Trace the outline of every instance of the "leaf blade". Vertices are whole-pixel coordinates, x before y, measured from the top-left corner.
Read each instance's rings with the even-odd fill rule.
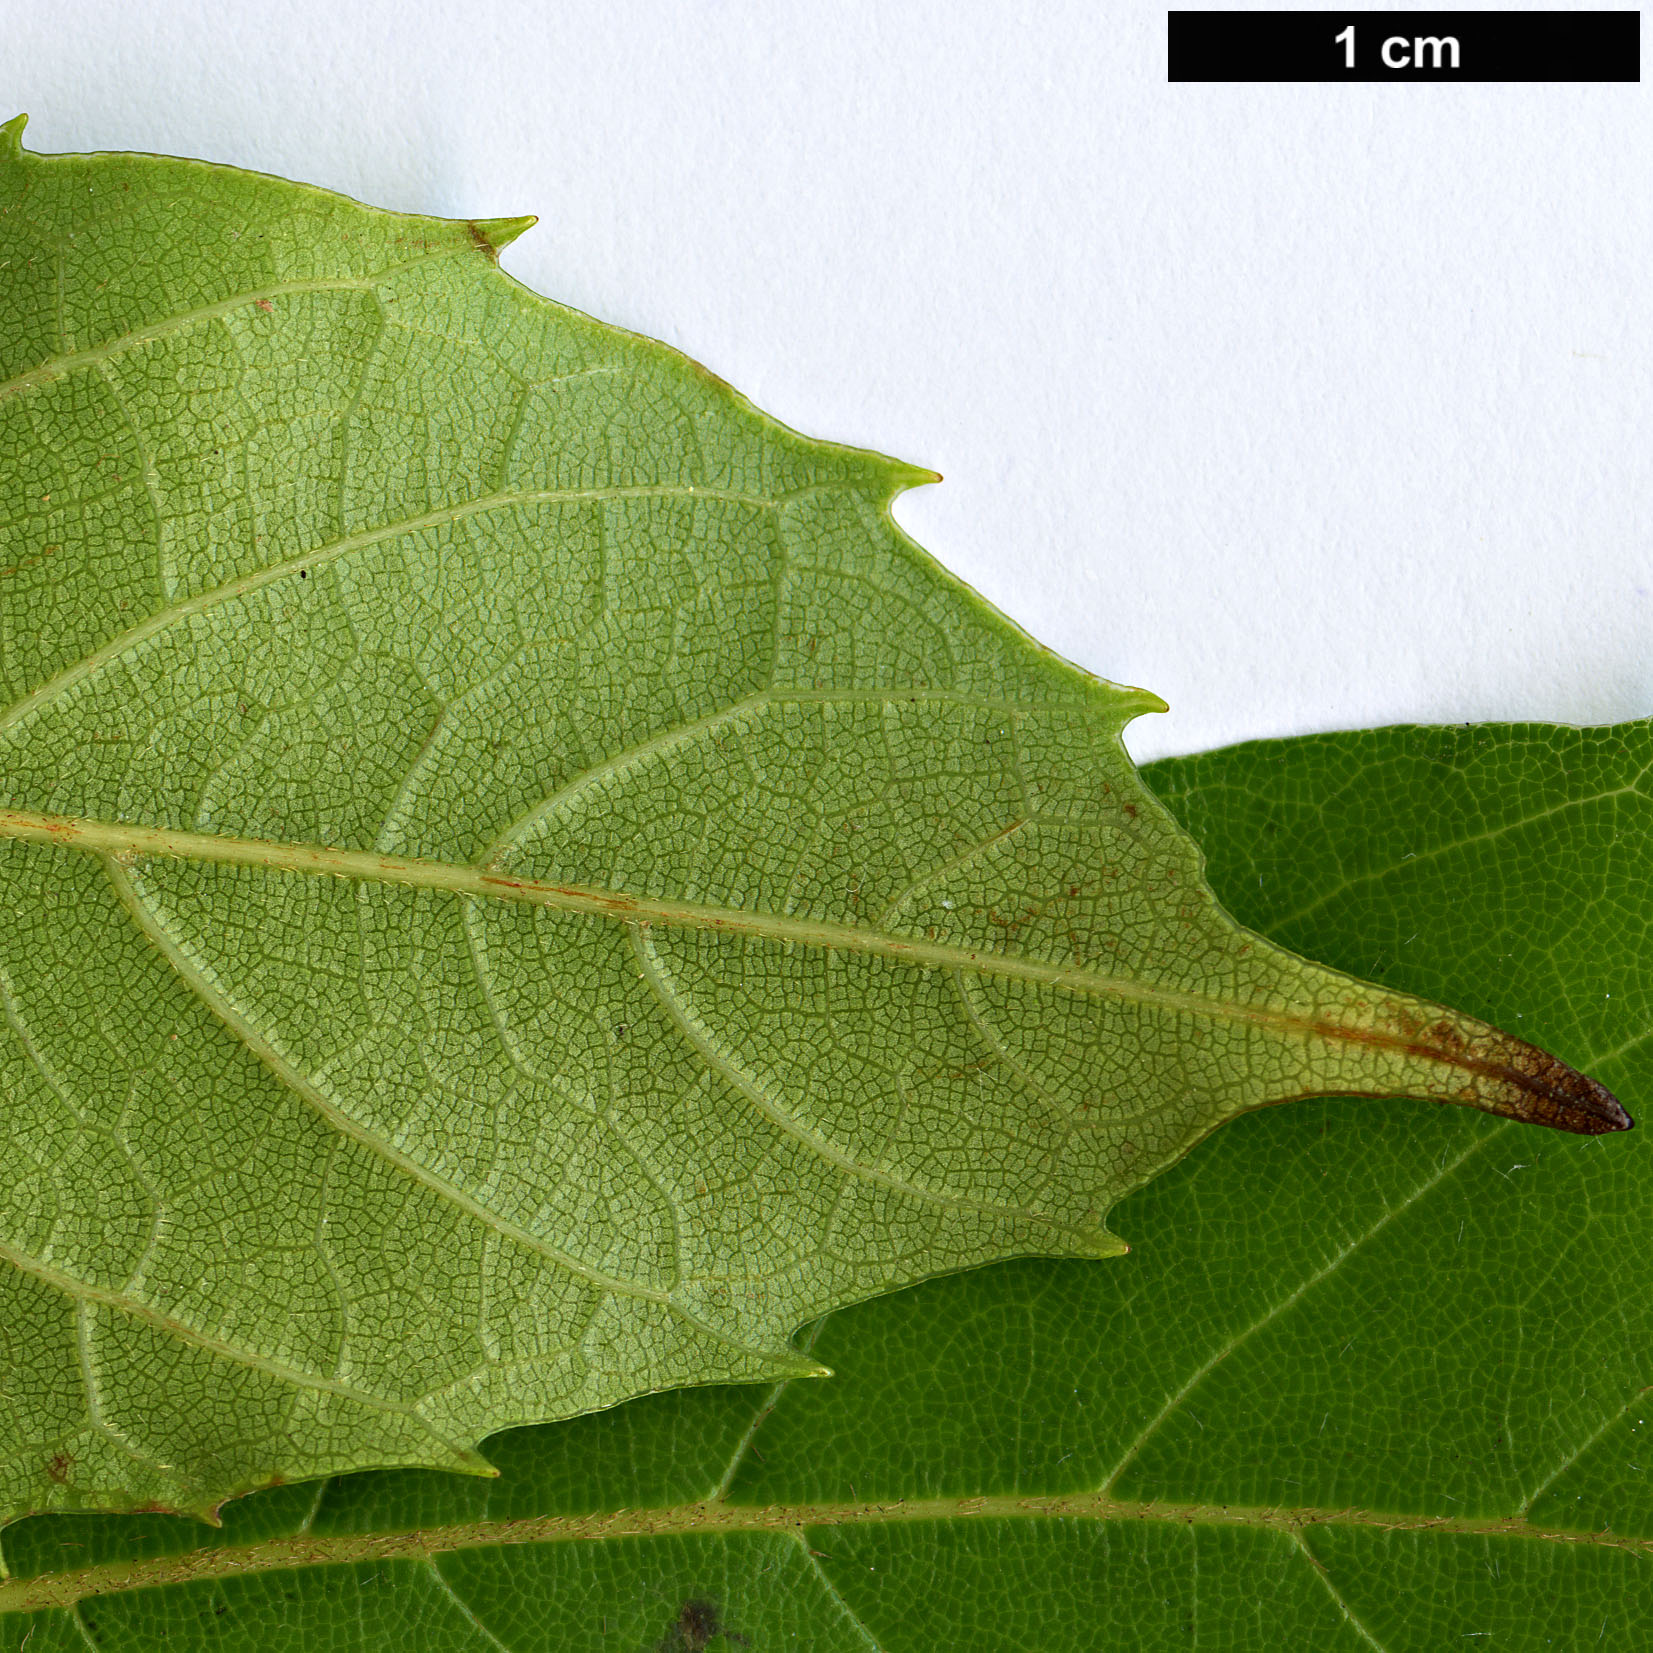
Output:
[[[1412,1108],[1399,1132],[1373,1108],[1320,1102],[1243,1120],[1124,1204],[1119,1221],[1137,1249],[1117,1268],[1025,1261],[939,1281],[831,1316],[811,1347],[838,1370],[833,1383],[663,1394],[590,1418],[495,1438],[496,1483],[412,1473],[350,1477],[231,1504],[222,1538],[180,1522],[45,1517],[7,1530],[6,1555],[17,1576],[130,1558],[306,1532],[330,1543],[482,1520],[504,1541],[511,1522],[694,1508],[723,1484],[729,1517],[759,1530],[694,1540],[576,1538],[522,1548],[554,1558],[538,1562],[479,1546],[451,1573],[489,1631],[519,1649],[659,1642],[686,1601],[715,1596],[730,1627],[755,1639],[800,1625],[773,1595],[779,1549],[762,1524],[790,1498],[831,1584],[885,1653],[923,1649],[963,1623],[1013,1646],[1173,1648],[1198,1633],[1210,1645],[1427,1648],[1493,1633],[1513,1648],[1634,1644],[1651,1606],[1643,1562],[1653,1533],[1632,1408],[1647,1382],[1651,1258],[1640,1216],[1653,1175],[1644,1145],[1524,1137],[1551,1150],[1545,1162],[1470,1189],[1461,1176],[1516,1134],[1467,1113]],[[1359,896],[1319,903],[1292,933],[1342,963],[1380,968],[1539,1031],[1580,1062],[1625,1044],[1615,1076],[1634,1103],[1648,1088],[1648,965],[1628,903],[1653,855],[1653,815],[1622,783],[1644,767],[1653,739],[1644,723],[1613,730],[1397,730],[1273,743],[1154,766],[1151,779],[1202,832],[1225,896],[1257,923],[1360,871]],[[233,1581],[157,1589],[146,1617],[129,1602],[97,1621],[114,1646],[198,1612],[218,1649],[380,1620],[404,1588],[405,1562],[285,1574],[303,1607],[272,1615],[269,1594]],[[1178,1389],[1228,1343],[1253,1376],[1195,1403],[1201,1452],[1138,1453],[1112,1521],[1098,1519],[1095,1491]],[[1534,1374],[1511,1453],[1488,1449],[1503,1394],[1449,1380],[1454,1372]],[[1481,910],[1520,915],[1489,949],[1461,928],[1443,889]],[[1437,754],[1461,742],[1485,760],[1447,787]],[[1496,1308],[1513,1283],[1531,1298],[1526,1334]],[[1617,1245],[1575,1245],[1582,1209]],[[838,1624],[803,1590],[809,1638]],[[890,1518],[828,1523],[834,1500],[845,1513],[888,1505]],[[1559,933],[1563,974],[1544,973],[1538,957]],[[1531,1347],[1533,1330],[1554,1322],[1559,1348]],[[364,1632],[347,1647],[385,1646],[389,1634]],[[1505,950],[1534,932],[1525,960]]]
[[[16,1157],[37,1167],[4,1238],[13,1267],[76,1301],[72,1337],[54,1308],[48,1331],[65,1372],[20,1411],[7,1463],[6,1508],[163,1503],[200,1510],[259,1482],[378,1462],[470,1466],[484,1433],[678,1384],[799,1372],[791,1330],[846,1300],[1003,1256],[1116,1254],[1105,1210],[1232,1113],[1305,1093],[1400,1091],[1617,1127],[1609,1100],[1491,1028],[1308,964],[1238,929],[1211,901],[1195,850],[1136,777],[1118,734],[1154,697],[1097,681],[1035,646],[900,535],[888,502],[927,472],[787,432],[689,361],[524,293],[492,256],[515,227],[406,218],[232,169],[133,156],[34,157],[0,159],[11,523],[0,599],[2,890],[13,915],[5,1071]],[[154,1380],[171,1338],[189,1404]]]

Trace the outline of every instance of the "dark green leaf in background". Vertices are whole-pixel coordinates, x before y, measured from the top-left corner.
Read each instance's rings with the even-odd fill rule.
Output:
[[[811,1344],[835,1379],[655,1396],[591,1418],[498,1436],[487,1445],[499,1482],[402,1470],[285,1488],[228,1505],[222,1532],[170,1518],[41,1516],[7,1530],[6,1647],[38,1653],[167,1649],[574,1653],[801,1648],[814,1653],[1157,1653],[1163,1649],[1416,1653],[1469,1649],[1641,1653],[1653,1622],[1653,1410],[1653,1168],[1648,1133],[1592,1141],[1528,1131],[1460,1110],[1338,1100],[1267,1111],[1237,1122],[1116,1211],[1133,1254],[1113,1265],[1019,1262],[952,1277],[828,1317]],[[1587,731],[1541,727],[1388,730],[1254,745],[1153,766],[1147,777],[1207,847],[1214,886],[1233,912],[1294,948],[1518,1027],[1601,1075],[1634,1109],[1653,1093],[1646,1040],[1653,1034],[1653,806],[1640,788],[1653,759],[1653,729],[1639,724]]]

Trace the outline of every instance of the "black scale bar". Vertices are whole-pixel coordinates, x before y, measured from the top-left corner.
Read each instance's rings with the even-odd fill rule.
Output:
[[[1308,82],[1426,80],[1537,82],[1638,82],[1640,78],[1640,11],[1316,12],[1174,11],[1167,14],[1170,82]]]

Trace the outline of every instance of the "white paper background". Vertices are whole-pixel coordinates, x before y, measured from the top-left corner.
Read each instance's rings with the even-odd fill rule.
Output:
[[[1163,11],[1140,4],[718,3],[601,0],[0,1],[0,118],[27,109],[33,149],[133,148],[200,156],[319,182],[381,205],[462,217],[537,211],[542,221],[504,260],[531,287],[682,347],[799,429],[897,453],[948,474],[897,508],[913,535],[1035,635],[1099,674],[1156,689],[1174,710],[1133,727],[1132,749],[1144,757],[1252,736],[1393,721],[1534,718],[1593,723],[1653,712],[1653,323],[1653,122],[1644,86],[1167,86]]]

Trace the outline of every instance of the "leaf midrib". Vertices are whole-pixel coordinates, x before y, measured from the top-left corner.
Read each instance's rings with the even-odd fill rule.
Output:
[[[481,865],[452,863],[307,843],[237,837],[7,808],[0,810],[0,838],[107,856],[126,867],[150,857],[411,887],[474,898],[508,900],[644,928],[656,926],[709,931],[814,948],[876,955],[920,968],[990,975],[1118,999],[1174,1013],[1237,1021],[1294,1036],[1356,1041],[1419,1054],[1478,1073],[1493,1065],[1376,1029],[1346,1027],[1317,1018],[1225,1000],[1044,959],[1019,956],[860,925],[514,876]],[[893,701],[929,698],[923,691],[895,691],[871,697]],[[814,699],[805,691],[784,699]]]
[[[673,1506],[612,1511],[583,1516],[545,1516],[470,1522],[386,1532],[291,1536],[238,1546],[222,1546],[0,1582],[0,1614],[69,1607],[87,1598],[132,1590],[312,1566],[403,1560],[427,1561],[445,1553],[491,1547],[708,1534],[803,1532],[813,1528],[884,1526],[982,1520],[1066,1520],[1135,1521],[1186,1527],[1250,1527],[1292,1535],[1318,1527],[1347,1527],[1611,1548],[1653,1560],[1653,1538],[1537,1526],[1519,1517],[1464,1517],[1312,1506],[1281,1507],[1116,1498],[1099,1491],[1035,1496],[987,1495],[906,1500],[744,1505],[715,1498]]]

